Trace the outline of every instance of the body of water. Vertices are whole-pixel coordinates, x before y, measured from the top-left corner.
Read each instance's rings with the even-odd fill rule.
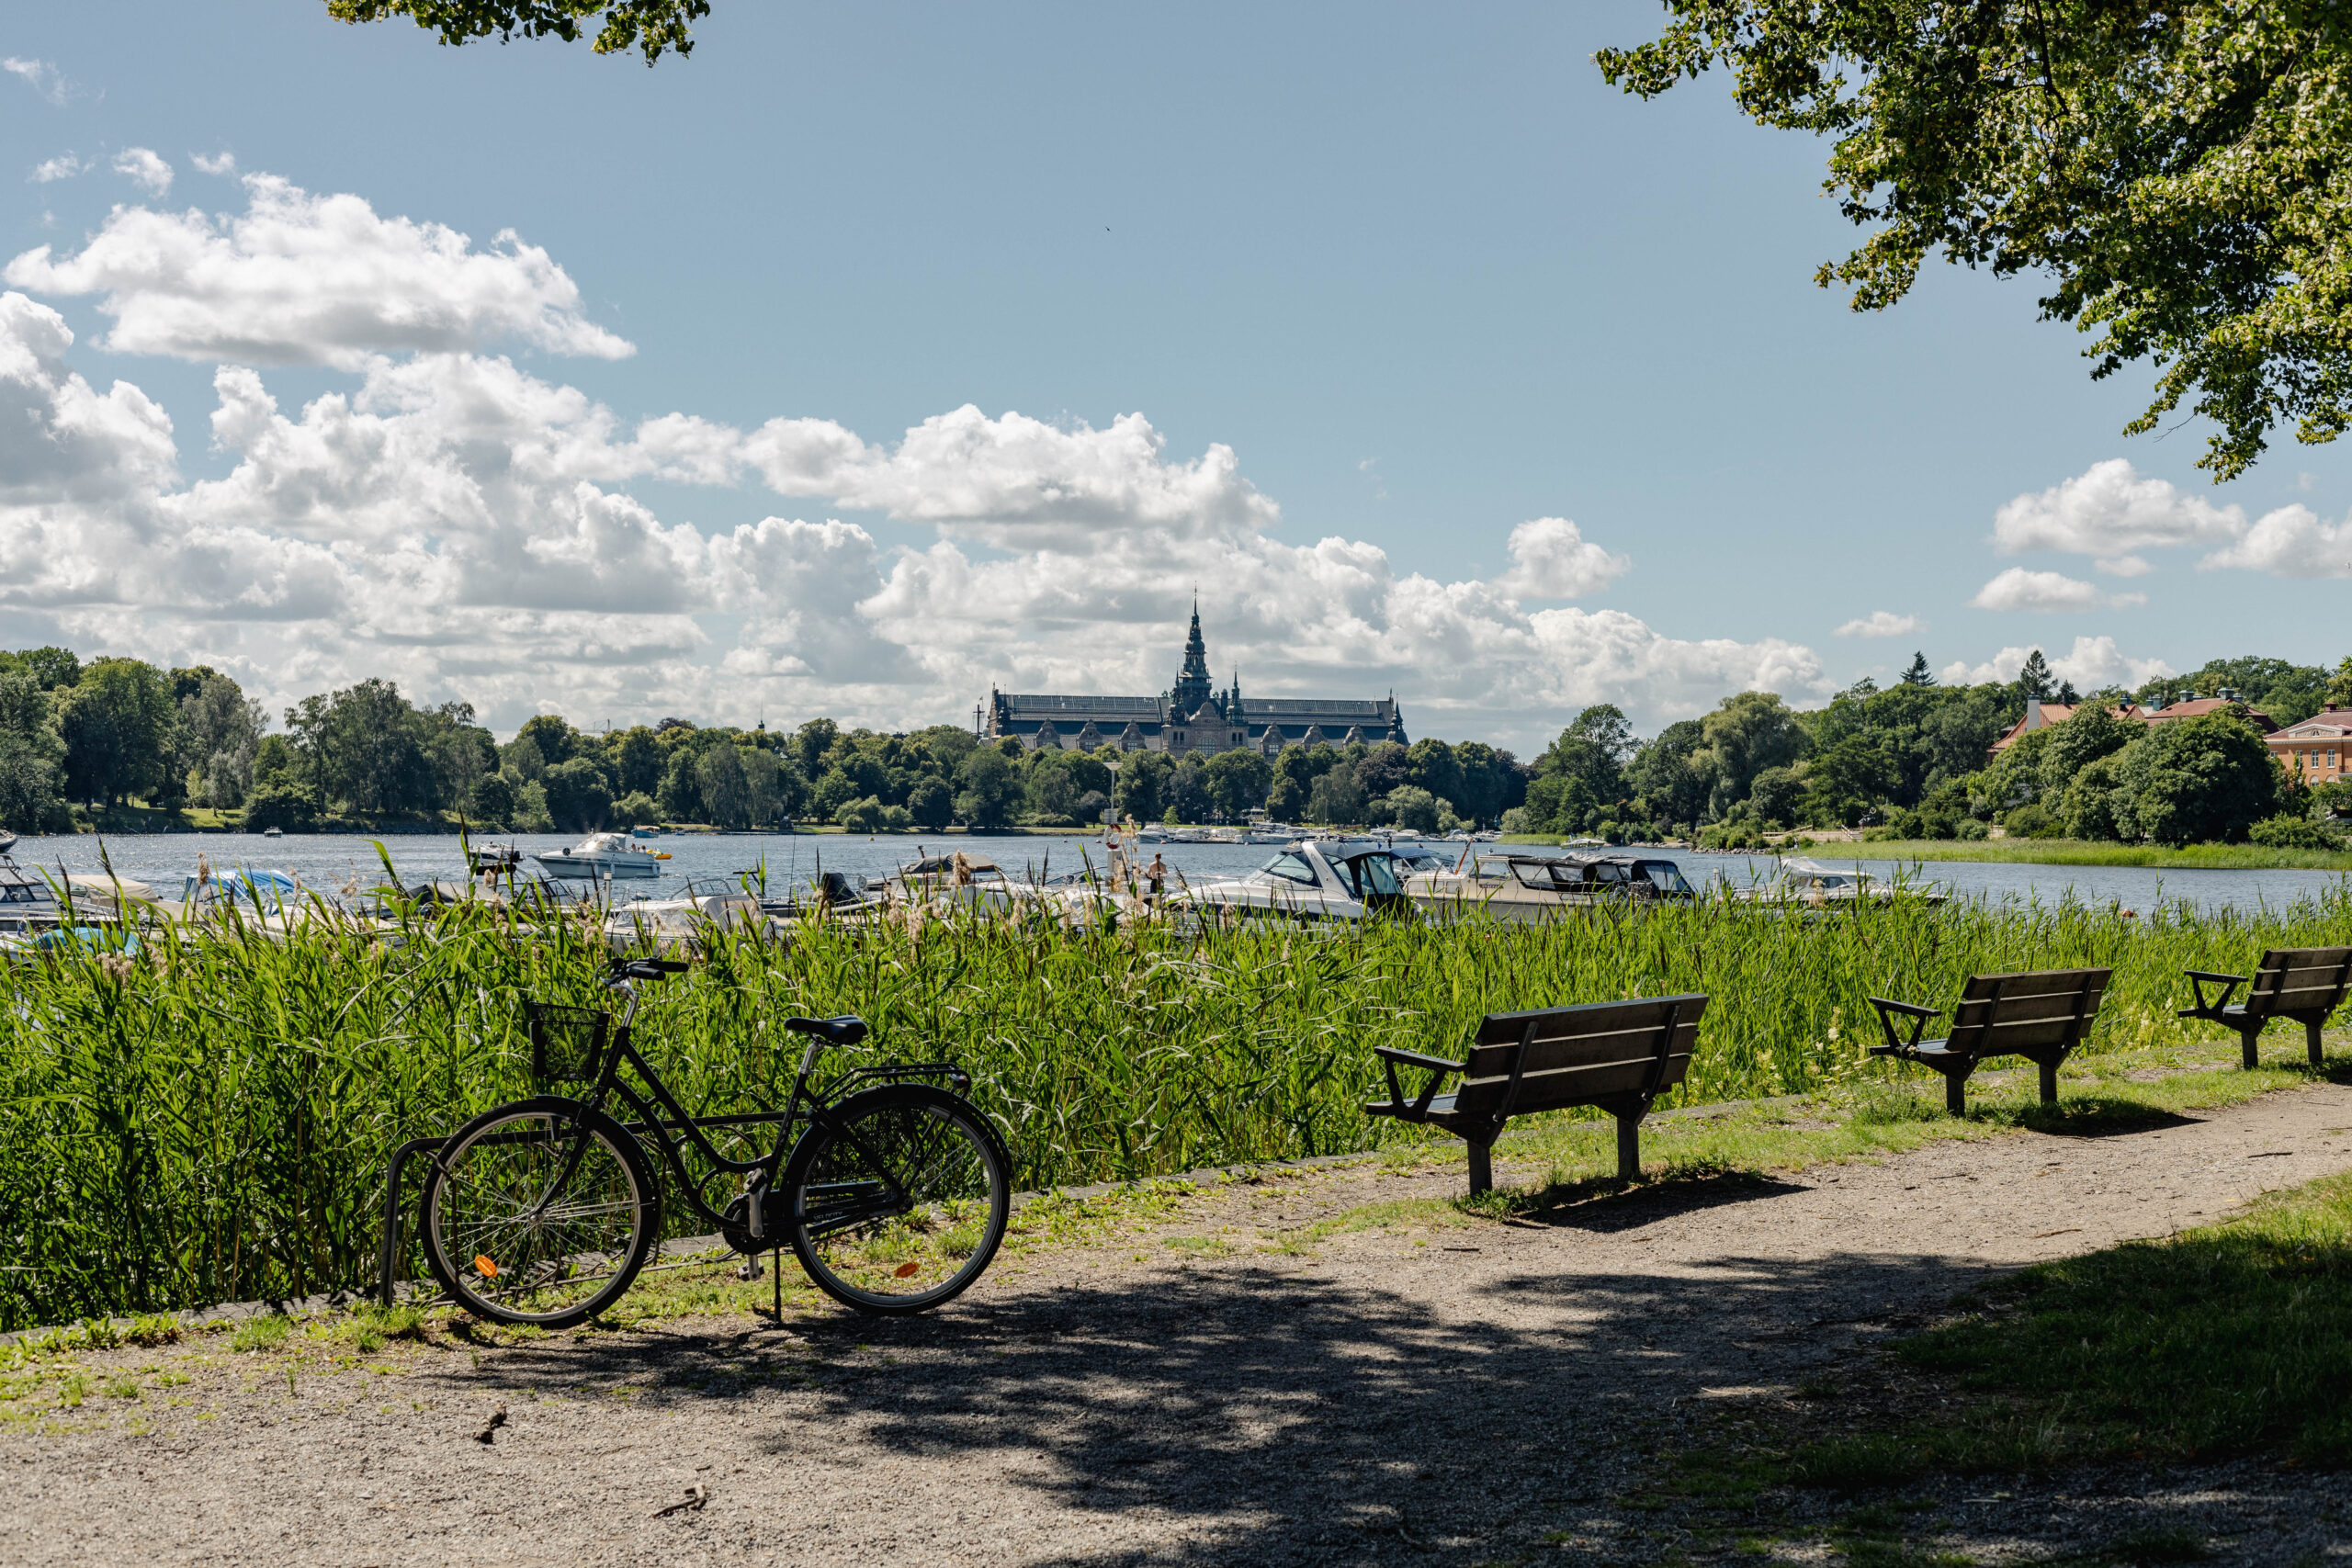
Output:
[[[899,836],[685,834],[644,841],[672,856],[661,879],[620,883],[628,893],[658,897],[681,891],[689,880],[731,877],[764,867],[771,894],[807,885],[820,868],[865,876],[889,875],[923,851],[958,850],[998,863],[1009,875],[1053,875],[1106,863],[1100,839],[1076,836],[980,835]],[[1959,862],[1906,866],[1845,854],[1827,845],[1809,852],[1824,864],[1861,865],[1883,877],[1911,871],[1956,896],[2117,903],[2141,911],[2183,898],[2201,908],[2283,906],[2341,884],[2346,874],[2306,870],[2168,870]],[[173,897],[203,855],[216,870],[249,867],[285,870],[323,892],[372,887],[383,879],[373,840],[355,835],[107,835],[103,844],[118,874],[152,884],[160,896]],[[396,836],[381,840],[403,883],[463,877],[463,860],[455,836]],[[1266,845],[1148,845],[1185,878],[1236,874],[1259,867],[1274,851]],[[93,834],[24,838],[14,855],[24,869],[99,872],[101,840]],[[1721,879],[1740,886],[1778,874],[1773,856],[1657,851],[1679,863],[1693,883]],[[514,835],[496,840],[532,852],[568,848],[574,835]]]

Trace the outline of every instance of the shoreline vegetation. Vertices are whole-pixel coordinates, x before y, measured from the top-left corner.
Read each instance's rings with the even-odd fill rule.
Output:
[[[778,1103],[799,1057],[781,1017],[857,1012],[876,1027],[869,1046],[838,1054],[842,1070],[882,1060],[956,1060],[1002,1133],[1024,1190],[1134,1180],[1220,1166],[1408,1146],[1430,1135],[1366,1121],[1359,1106],[1378,1077],[1374,1045],[1453,1054],[1481,1014],[1626,996],[1702,991],[1713,997],[1674,1107],[1792,1095],[1933,1097],[1917,1073],[1870,1056],[1871,994],[1947,1003],[1970,973],[2097,964],[2116,972],[2089,1047],[2067,1071],[2077,1090],[2102,1057],[2183,1047],[2234,1051],[2176,1017],[2186,969],[2245,970],[2264,948],[2338,942],[2352,921],[2352,885],[2256,911],[2169,907],[2128,919],[2112,906],[1894,900],[1814,921],[1738,899],[1612,910],[1555,925],[1377,923],[1320,930],[1125,921],[1071,929],[1057,920],[981,916],[797,923],[781,942],[747,929],[713,941],[695,970],[655,994],[639,1034],[684,1102],[716,1115]],[[151,933],[138,956],[77,948],[0,976],[0,1232],[14,1266],[0,1274],[0,1328],[238,1301],[300,1298],[362,1282],[375,1263],[386,1151],[535,1090],[519,1020],[523,998],[595,1006],[603,939],[572,920],[460,905],[403,914],[397,928],[325,918],[277,938],[232,927]]]
[[[2058,839],[2006,839],[1970,840],[1850,840],[1796,847],[1785,843],[1751,853],[1793,852],[1834,864],[1853,862],[1898,862],[1998,863],[2061,865],[2145,867],[2170,870],[2305,869],[2352,873],[2352,852],[2267,847],[2256,844],[2200,843],[2172,850],[2160,845]]]
[[[642,823],[662,828],[668,833],[759,837],[826,836],[915,837],[1051,837],[1092,836],[1102,832],[1098,825],[1069,827],[1022,824],[976,829],[958,823],[942,829],[882,827],[870,830],[826,822],[796,823],[788,827],[730,827],[697,822]],[[257,830],[241,824],[239,812],[198,807],[169,810],[134,807],[107,807],[94,819],[79,814],[71,833],[115,836],[187,834],[248,834]],[[482,840],[508,837],[515,830],[463,819],[458,813],[444,813],[435,818],[324,818],[299,829],[298,835],[375,837],[458,836],[463,833]],[[548,829],[558,837],[578,837]],[[628,824],[614,830],[628,831]]]

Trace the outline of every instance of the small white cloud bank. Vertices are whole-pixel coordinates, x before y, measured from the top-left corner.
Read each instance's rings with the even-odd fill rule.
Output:
[[[488,250],[476,250],[467,236],[439,224],[380,217],[358,196],[314,196],[274,175],[245,176],[246,211],[216,220],[198,211],[166,213],[137,206],[118,208],[79,254],[59,256],[47,245],[17,255],[0,275],[15,289],[60,297],[98,296],[98,310],[114,322],[101,345],[114,352],[265,365],[324,365],[356,370],[373,354],[472,352],[512,341],[555,353],[619,359],[634,351],[626,341],[583,317],[577,284],[542,250],[503,231]],[[169,167],[149,152],[166,183]]]
[[[74,153],[68,152],[46,160],[36,165],[28,177],[29,183],[47,184],[76,176],[89,166]]]
[[[2107,593],[2093,583],[2055,572],[2010,567],[1988,581],[1970,603],[1973,607],[1996,611],[2046,612],[2131,607],[2145,603],[2145,596],[2138,593]]]
[[[225,151],[210,156],[201,153],[191,153],[190,160],[193,166],[200,173],[216,177],[233,176],[238,170],[234,154]]]
[[[1509,536],[1508,548],[1513,564],[1498,585],[1517,599],[1577,599],[1602,589],[1631,570],[1631,559],[1584,539],[1577,524],[1562,517],[1544,517],[1519,524]]]
[[[2324,523],[2307,507],[2294,503],[2264,515],[2233,545],[2206,556],[2199,564],[2201,570],[2247,569],[2283,578],[2339,579],[2352,576],[2352,520],[2334,525]]]
[[[1908,636],[1924,629],[1925,623],[1917,615],[1900,615],[1880,609],[1866,617],[1850,620],[1836,628],[1835,636],[1849,637],[1879,638]]]
[[[2068,651],[2055,656],[2041,649],[2052,671],[2084,694],[2109,686],[2134,688],[2150,680],[2178,673],[2162,659],[2135,659],[2122,655],[2114,637],[2078,636]],[[2039,645],[2005,647],[1985,662],[1973,665],[1964,660],[1953,661],[1939,673],[1947,684],[1974,684],[2012,682]]]
[[[2140,478],[2128,459],[2115,458],[2096,463],[2085,473],[2036,494],[2021,494],[2002,506],[1996,514],[1993,540],[1999,554],[2052,551],[2119,559],[2138,549],[2215,542],[2233,538],[2245,528],[2242,509],[2217,506],[2159,478]]]
[[[113,169],[154,195],[160,196],[167,193],[175,176],[171,165],[152,149],[134,147],[122,151],[112,161]]]

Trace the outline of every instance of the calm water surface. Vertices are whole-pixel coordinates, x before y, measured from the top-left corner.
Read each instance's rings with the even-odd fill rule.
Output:
[[[1017,835],[887,836],[668,835],[647,842],[673,856],[662,879],[620,884],[631,894],[675,894],[690,879],[729,877],[765,867],[771,893],[807,884],[820,867],[865,876],[889,875],[922,850],[957,849],[998,863],[1008,874],[1053,875],[1104,862],[1099,839]],[[1961,897],[2119,903],[2140,911],[2181,899],[2201,908],[2278,908],[2344,884],[2345,873],[2290,870],[2173,870],[1981,863],[1930,863],[1912,868],[1839,853],[1826,846],[1810,852],[1825,864],[1860,864],[1882,876],[1907,870]],[[153,885],[160,895],[174,897],[202,854],[215,868],[266,867],[296,873],[306,886],[327,891],[374,886],[382,877],[373,841],[355,835],[109,835],[104,844],[118,874]],[[463,860],[455,836],[390,837],[382,841],[403,882],[463,876]],[[1153,847],[1184,877],[1236,874],[1257,867],[1274,852],[1268,846],[1169,845]],[[100,841],[94,834],[25,838],[15,852],[19,865],[77,872],[99,871]],[[1695,881],[1723,879],[1738,886],[1775,874],[1774,857],[1661,851]],[[505,839],[529,853],[569,847],[573,835],[519,835]]]

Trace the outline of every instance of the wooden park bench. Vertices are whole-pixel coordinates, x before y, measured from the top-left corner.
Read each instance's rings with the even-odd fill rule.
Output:
[[[1510,1116],[1591,1105],[1607,1111],[1617,1120],[1619,1176],[1629,1180],[1639,1175],[1638,1127],[1657,1095],[1683,1079],[1707,996],[1694,994],[1487,1015],[1476,1029],[1464,1061],[1457,1062],[1385,1047],[1375,1048],[1386,1076],[1389,1100],[1364,1104],[1366,1113],[1446,1127],[1469,1144],[1469,1190],[1475,1195],[1491,1190],[1491,1146]],[[1430,1073],[1417,1098],[1408,1099],[1397,1082],[1398,1066]],[[1437,1094],[1442,1080],[1455,1073],[1464,1077],[1455,1093]]]
[[[1945,1076],[1947,1110],[1955,1116],[1965,1113],[1965,1082],[1983,1060],[2000,1055],[2023,1055],[2039,1066],[2041,1101],[2055,1103],[2058,1066],[2088,1036],[2111,970],[2100,968],[1972,976],[1953,1013],[1953,1022],[1947,1038],[1922,1040],[1927,1021],[1940,1016],[1939,1010],[1881,998],[1869,998],[1879,1013],[1887,1043],[1870,1047],[1870,1054],[1917,1062]],[[1909,1039],[1902,1038],[1894,1021],[1897,1015],[1913,1020]]]
[[[2257,1066],[2257,1035],[2270,1021],[2280,1018],[2303,1023],[2309,1058],[2313,1066],[2323,1064],[2321,1028],[2331,1012],[2345,1002],[2348,984],[2352,984],[2352,947],[2267,950],[2253,977],[2188,970],[2197,1004],[2178,1011],[2177,1017],[2208,1020],[2237,1032],[2241,1036],[2245,1068]],[[2243,1002],[2231,1003],[2232,993],[2251,980],[2251,987]],[[2223,986],[2220,995],[2209,999],[2202,986],[2210,982]]]

